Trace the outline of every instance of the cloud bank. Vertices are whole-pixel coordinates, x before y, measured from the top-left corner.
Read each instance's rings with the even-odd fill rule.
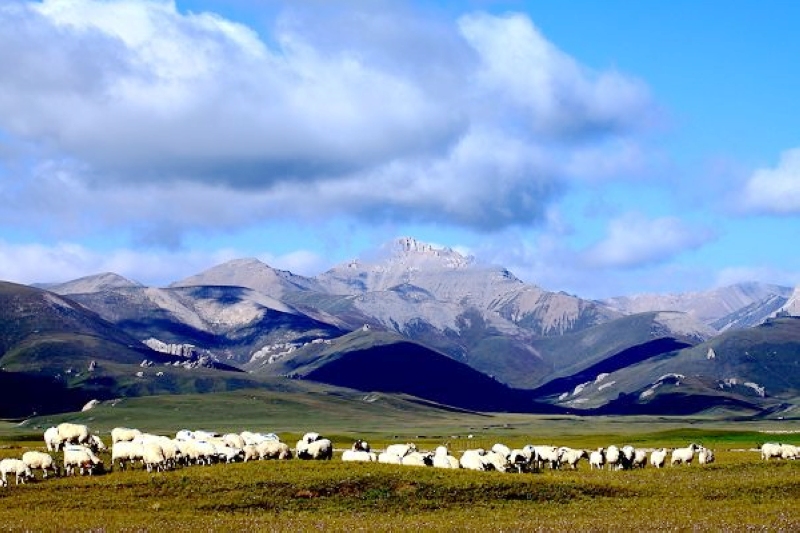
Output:
[[[257,30],[214,14],[184,12],[174,2],[137,0],[47,0],[40,2],[11,2],[0,5],[0,149],[0,201],[11,207],[0,214],[0,224],[35,224],[65,238],[90,234],[98,228],[123,228],[139,242],[176,247],[188,231],[231,230],[286,217],[313,219],[346,215],[369,221],[438,223],[482,231],[540,224],[550,206],[577,179],[595,179],[592,169],[605,176],[630,171],[643,163],[638,138],[656,111],[646,85],[617,71],[593,71],[553,45],[525,14],[468,14],[456,20],[429,19],[410,11],[351,6],[317,12],[286,7],[269,27]]]

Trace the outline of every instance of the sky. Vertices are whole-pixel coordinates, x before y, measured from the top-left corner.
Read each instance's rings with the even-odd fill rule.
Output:
[[[525,282],[587,298],[698,291],[750,280],[796,287],[800,282],[800,67],[799,2],[790,1],[564,1],[202,0],[7,0],[0,3],[0,279],[20,283],[57,282],[109,271],[149,285],[163,286],[233,258],[256,257],[273,267],[312,277],[342,262],[365,256],[401,235],[456,249],[482,263],[504,266]]]

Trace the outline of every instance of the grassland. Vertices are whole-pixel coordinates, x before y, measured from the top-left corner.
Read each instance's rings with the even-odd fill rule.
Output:
[[[425,450],[447,441],[455,452],[500,441],[516,447],[531,442],[590,448],[613,443],[647,447],[674,447],[697,441],[716,450],[717,460],[713,465],[617,472],[590,471],[585,461],[577,472],[547,470],[536,474],[454,471],[375,464],[289,461],[188,467],[152,475],[139,469],[96,476],[50,479],[0,489],[0,528],[10,530],[60,531],[69,530],[136,530],[215,531],[244,530],[295,531],[302,529],[337,531],[523,531],[544,530],[563,531],[800,530],[800,461],[763,463],[754,448],[766,440],[800,443],[800,433],[769,434],[763,431],[797,431],[797,421],[727,422],[712,419],[597,418],[587,419],[517,415],[489,415],[442,409],[409,399],[310,387],[304,395],[256,391],[223,394],[130,399],[114,405],[105,404],[89,412],[27,420],[24,424],[0,423],[0,457],[19,457],[26,449],[42,449],[41,429],[65,419],[87,423],[104,437],[113,426],[126,425],[166,434],[185,427],[226,430],[276,431],[288,443],[312,428],[331,437],[339,450],[350,445],[356,436],[365,436],[376,449],[397,441],[412,440]]]

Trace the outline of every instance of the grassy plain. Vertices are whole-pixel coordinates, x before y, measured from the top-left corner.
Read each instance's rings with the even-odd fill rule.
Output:
[[[488,415],[441,409],[405,398],[331,391],[286,395],[257,391],[225,394],[132,399],[80,413],[0,424],[0,457],[19,457],[26,449],[42,449],[41,430],[62,420],[83,421],[106,438],[110,428],[123,425],[169,435],[182,428],[228,431],[275,431],[290,444],[305,431],[316,430],[332,438],[337,449],[347,448],[356,437],[365,436],[376,449],[393,442],[413,440],[423,450],[448,441],[453,451],[505,442],[513,447],[532,442],[588,448],[613,444],[643,447],[674,447],[697,441],[716,450],[717,462],[712,465],[616,472],[590,470],[584,461],[578,471],[545,471],[534,474],[456,471],[375,464],[342,463],[337,456],[330,462],[287,461],[187,467],[152,475],[139,469],[96,476],[49,479],[0,489],[0,529],[46,531],[126,530],[215,531],[244,530],[294,531],[308,529],[334,531],[690,531],[800,530],[800,461],[764,463],[753,449],[765,441],[800,442],[796,421],[726,422],[712,419],[599,418],[587,419],[517,415]]]

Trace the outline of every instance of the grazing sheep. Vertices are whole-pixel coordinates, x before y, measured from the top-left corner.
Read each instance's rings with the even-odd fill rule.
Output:
[[[524,449],[512,449],[508,459],[509,460],[510,468],[519,473],[531,472],[533,466],[532,455]],[[533,451],[531,447],[530,451]]]
[[[166,468],[166,459],[162,448],[156,441],[147,441],[142,446],[142,459],[147,472],[158,471],[164,471]]]
[[[488,466],[484,458],[487,452],[483,449],[471,449],[463,452],[461,457],[459,463],[462,468],[471,470],[484,471],[488,469]]]
[[[620,449],[619,468],[625,470],[633,468],[633,464],[636,451],[634,447],[629,445],[627,445]]]
[[[497,443],[492,446],[491,451],[493,451],[502,455],[506,457],[509,457],[511,453],[511,449],[507,446],[501,443]]]
[[[359,451],[370,452],[370,445],[365,441],[361,439],[357,439],[353,444],[351,449],[354,451]]]
[[[401,462],[402,465],[411,466],[432,466],[433,462],[433,454],[414,451],[402,457]]]
[[[402,464],[402,458],[394,453],[383,451],[378,456],[378,462],[384,464]]]
[[[219,460],[227,463],[238,462],[239,460],[243,460],[244,454],[243,449],[233,447],[223,444],[213,443],[216,451],[216,456]]]
[[[252,460],[257,460],[261,459],[257,446],[253,444],[247,444],[242,448],[244,456],[243,459],[245,463]]]
[[[91,449],[85,446],[75,445],[71,445],[64,448],[64,467],[65,475],[69,476],[73,474],[77,467],[81,475],[88,473],[90,476],[97,472],[101,472],[103,468],[103,463],[94,453]]]
[[[313,432],[306,432],[300,440],[306,443],[309,444],[318,440],[320,440],[321,437],[319,433]]]
[[[107,449],[106,445],[103,442],[99,436],[92,434],[91,433],[86,444],[95,452],[102,451],[106,451]]]
[[[342,461],[349,462],[377,462],[378,458],[376,453],[360,450],[354,450],[344,450],[341,457]]]
[[[632,466],[634,468],[645,468],[647,461],[647,452],[642,449],[636,449],[634,455]]]
[[[59,472],[58,468],[52,457],[47,453],[36,451],[28,451],[23,454],[22,461],[32,470],[42,470],[44,479],[48,477],[48,471],[52,471],[54,476],[58,476]]]
[[[143,461],[144,450],[142,442],[136,441],[123,441],[115,442],[112,447],[111,470],[117,462],[120,470],[124,470],[126,466],[126,463],[132,463],[136,461]]]
[[[128,442],[140,438],[142,434],[140,430],[132,428],[120,427],[115,427],[111,432],[112,446],[118,442]]]
[[[316,460],[330,460],[333,455],[333,447],[331,441],[325,438],[323,438],[307,443],[302,440],[298,442],[296,452],[297,458],[307,460],[311,459]]]
[[[25,484],[28,479],[32,479],[33,475],[30,467],[21,459],[7,458],[0,461],[0,476],[2,486],[8,486],[7,474],[15,474],[15,484]]]
[[[794,460],[800,458],[800,447],[795,445],[787,444],[783,444],[781,447],[781,459],[789,459]]]
[[[715,461],[715,457],[713,451],[704,447],[701,447],[698,452],[698,464],[703,465],[712,463]]]
[[[501,472],[506,472],[511,466],[507,456],[500,453],[494,450],[489,450],[483,457],[487,470],[495,470]]]
[[[586,450],[578,449],[574,449],[566,447],[561,447],[559,450],[561,461],[569,466],[573,470],[577,469],[578,464],[581,458],[588,458],[588,454]]]
[[[764,443],[761,447],[761,451],[762,459],[767,461],[774,457],[775,458],[782,459],[783,445],[779,443]]]
[[[597,450],[592,452],[589,456],[590,469],[604,469],[605,464],[606,460],[606,454],[604,448],[598,448]]]
[[[438,446],[435,451],[432,461],[432,466],[439,468],[459,469],[460,465],[458,459],[449,454],[449,449],[445,446]]]
[[[56,452],[60,450],[64,443],[63,439],[60,436],[57,427],[49,427],[44,433],[44,440],[48,451],[52,452]]]
[[[542,468],[546,465],[553,469],[558,469],[560,466],[561,458],[560,453],[558,448],[554,446],[542,445],[537,446],[533,446],[537,459],[538,467]]]
[[[611,445],[606,449],[605,458],[606,463],[609,467],[609,470],[621,469],[621,459],[622,455],[619,449],[616,445]]]
[[[406,444],[393,444],[388,446],[385,450],[386,454],[387,453],[393,454],[401,458],[408,454],[417,450],[416,445],[412,443],[408,443]]]
[[[58,434],[64,443],[73,444],[85,444],[89,442],[90,430],[85,424],[62,423],[57,426]]]
[[[210,431],[198,430],[194,430],[196,431],[192,432],[194,440],[203,441],[210,441],[217,438],[220,438],[220,434],[216,432]]]
[[[256,448],[258,451],[260,459],[268,459],[287,460],[292,458],[292,453],[288,444],[279,441],[271,440],[266,440],[257,445]]]
[[[674,449],[671,455],[671,466],[683,464],[691,465],[695,452],[701,448],[696,444],[692,443],[689,447]]]
[[[222,439],[225,444],[232,448],[243,449],[246,444],[244,438],[240,434],[232,433],[227,434],[223,435]]]
[[[664,467],[666,461],[667,451],[665,448],[662,448],[657,450],[653,450],[650,455],[650,463],[653,467],[658,468]]]

